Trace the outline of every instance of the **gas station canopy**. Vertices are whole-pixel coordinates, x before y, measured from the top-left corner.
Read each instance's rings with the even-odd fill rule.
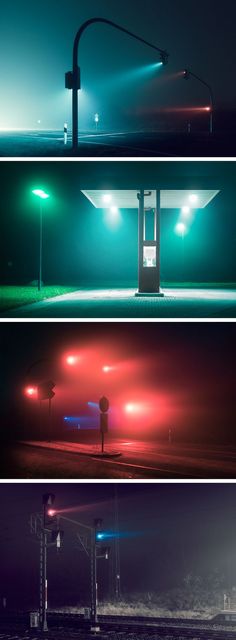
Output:
[[[203,209],[212,201],[219,192],[218,190],[162,189],[146,190],[143,188],[139,190],[82,190],[82,192],[95,208],[102,209],[106,208],[116,215],[117,209],[131,209],[138,210],[138,291],[134,294],[137,296],[152,296],[160,297],[164,294],[160,289],[160,249],[161,243],[160,226],[161,210],[166,209],[180,209],[183,213],[187,213],[192,209]],[[147,236],[146,229],[147,218],[146,213],[152,211],[152,233]]]
[[[219,192],[219,190],[191,190],[187,189],[181,190],[164,190],[160,189],[160,205],[161,209],[180,209],[186,206],[195,209],[201,209],[206,207],[215,197]],[[138,190],[121,190],[82,190],[82,192],[95,208],[110,208],[114,206],[121,209],[138,209],[138,201],[137,196]],[[148,207],[155,208],[156,204],[156,190],[150,190],[150,195],[148,198]]]

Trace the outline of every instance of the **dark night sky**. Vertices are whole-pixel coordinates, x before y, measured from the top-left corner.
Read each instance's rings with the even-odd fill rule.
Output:
[[[14,162],[2,163],[0,170],[1,188],[0,216],[2,236],[4,240],[0,260],[1,282],[5,284],[26,284],[37,278],[38,256],[39,201],[30,193],[33,188],[40,186],[46,189],[51,196],[44,204],[43,267],[43,279],[47,284],[102,285],[137,284],[137,211],[122,211],[121,224],[111,229],[105,222],[103,212],[94,208],[81,193],[79,189],[118,188],[153,189],[159,185],[163,188],[201,188],[220,189],[220,193],[204,210],[196,210],[193,222],[185,239],[185,268],[183,277],[181,239],[174,231],[180,213],[177,209],[162,211],[161,224],[161,281],[174,281],[179,280],[205,282],[234,282],[236,278],[236,219],[235,212],[236,190],[236,171],[234,162],[96,162]]]
[[[133,3],[111,0],[88,0],[81,2],[70,0],[65,4],[64,0],[43,0],[39,3],[28,0],[14,0],[14,3],[4,3],[1,9],[1,100],[0,127],[35,128],[39,119],[43,128],[61,128],[65,119],[70,120],[70,94],[64,88],[64,73],[71,68],[72,45],[75,34],[81,23],[91,17],[98,16],[113,20],[160,47],[170,52],[170,64],[160,71],[157,78],[147,76],[130,83],[125,72],[156,61],[154,51],[103,25],[95,25],[88,30],[81,41],[80,58],[82,73],[82,85],[80,114],[83,126],[91,126],[94,113],[98,111],[101,115],[102,126],[110,126],[124,121],[123,117],[128,113],[133,113],[138,105],[141,111],[161,107],[208,105],[208,90],[194,81],[186,83],[173,75],[187,66],[212,85],[216,107],[222,105],[230,107],[235,105],[236,90],[233,78],[236,61],[236,51],[234,46],[236,9],[234,0],[225,0],[223,4],[212,0],[169,0],[165,2],[154,0],[137,0]]]
[[[235,546],[236,523],[235,514],[235,485],[225,484],[128,484],[118,486],[120,532],[136,534],[120,540],[122,592],[162,591],[169,588],[181,586],[184,577],[191,572],[196,576],[209,577],[217,568],[220,576],[224,576],[223,583],[225,588],[235,585],[236,577]],[[56,506],[59,511],[69,507],[73,510],[64,514],[88,524],[96,517],[103,517],[105,530],[110,530],[114,525],[114,485],[110,484],[5,484],[0,486],[0,499],[1,521],[0,529],[1,549],[1,595],[8,595],[8,606],[37,606],[38,578],[38,547],[29,532],[29,515],[41,509],[41,497],[44,492],[51,491],[56,494]],[[65,532],[63,551],[57,556],[55,549],[49,550],[48,578],[49,582],[49,604],[76,604],[82,598],[86,599],[86,567],[84,555],[75,550],[75,535],[70,526],[63,524]],[[107,595],[108,589],[107,567],[99,567],[100,591]]]
[[[157,439],[171,425],[175,428],[176,438],[221,441],[235,441],[235,325],[230,323],[160,323],[149,323],[148,328],[146,323],[1,323],[1,334],[2,370],[4,374],[2,381],[2,404],[6,413],[2,435],[14,435],[14,427],[18,427],[18,435],[22,435],[22,417],[17,419],[20,410],[28,416],[32,409],[34,420],[30,432],[31,438],[36,431],[37,402],[24,398],[22,390],[27,382],[26,373],[31,364],[41,358],[47,358],[52,362],[34,370],[35,380],[52,378],[56,383],[56,396],[54,402],[54,419],[62,423],[62,415],[91,415],[87,405],[88,400],[97,401],[103,393],[109,396],[111,404],[111,427],[118,428],[121,436],[126,438],[128,433],[139,439],[144,437]],[[74,352],[80,354],[81,362],[74,370],[64,363],[66,356]],[[130,402],[140,403],[138,413],[133,416],[126,413],[125,406]],[[104,364],[116,365],[114,372],[107,375],[101,370]]]

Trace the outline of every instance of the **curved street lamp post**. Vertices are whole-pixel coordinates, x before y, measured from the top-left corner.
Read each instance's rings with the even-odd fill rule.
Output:
[[[80,68],[78,65],[78,50],[81,37],[84,31],[91,25],[95,23],[104,23],[120,31],[150,47],[157,51],[160,55],[160,59],[163,64],[167,64],[169,54],[165,51],[154,45],[130,31],[110,20],[102,18],[91,18],[82,24],[75,37],[73,48],[73,71],[65,73],[65,88],[72,90],[72,146],[74,150],[78,150],[78,91],[81,87],[80,76]]]

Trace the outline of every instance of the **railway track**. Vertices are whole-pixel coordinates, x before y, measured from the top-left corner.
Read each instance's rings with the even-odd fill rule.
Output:
[[[103,639],[118,640],[130,639],[135,640],[141,638],[141,640],[151,639],[156,640],[168,638],[168,640],[236,640],[236,626],[232,625],[229,621],[224,623],[212,620],[188,619],[174,618],[176,619],[166,618],[138,617],[132,618],[129,616],[106,616],[102,615],[98,617],[98,624],[101,631],[100,635]],[[49,631],[47,635],[50,638],[61,638],[65,632],[68,638],[72,635],[76,637],[91,638],[91,626],[90,621],[86,620],[82,614],[71,614],[48,612],[48,619]],[[29,612],[13,612],[11,613],[2,615],[0,618],[3,628],[3,630],[0,625],[0,639],[8,638],[10,636],[6,632],[6,628],[9,630],[14,628],[14,634],[18,627],[29,629]],[[40,631],[37,631],[37,637],[40,638]],[[21,640],[21,634],[13,637],[17,637]],[[35,635],[36,629],[31,630]]]

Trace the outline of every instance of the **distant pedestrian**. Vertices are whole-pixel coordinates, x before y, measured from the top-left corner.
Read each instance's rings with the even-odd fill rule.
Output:
[[[68,133],[68,127],[67,123],[64,123],[64,145],[68,144],[67,143]]]

